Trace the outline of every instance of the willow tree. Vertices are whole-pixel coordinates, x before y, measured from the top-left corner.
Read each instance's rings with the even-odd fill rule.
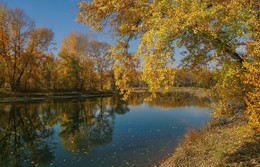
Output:
[[[93,30],[102,30],[108,25],[118,39],[117,45],[112,49],[114,58],[117,60],[115,64],[115,74],[117,79],[128,81],[128,77],[122,67],[124,67],[138,59],[143,61],[143,80],[148,82],[150,92],[155,92],[158,88],[163,87],[167,90],[169,86],[173,85],[174,75],[170,73],[170,69],[174,61],[174,50],[177,48],[185,48],[186,52],[184,62],[188,65],[194,68],[200,68],[213,61],[218,65],[223,68],[224,71],[218,73],[220,82],[217,90],[222,89],[231,88],[231,93],[227,92],[220,96],[218,111],[227,111],[230,105],[233,105],[233,109],[237,111],[244,107],[252,105],[260,105],[249,101],[250,105],[245,105],[241,100],[242,97],[249,92],[258,92],[256,99],[259,99],[259,85],[246,85],[242,83],[244,71],[247,71],[250,79],[256,74],[247,69],[257,68],[259,72],[259,53],[251,51],[254,47],[259,48],[259,39],[260,34],[259,29],[260,24],[259,13],[259,3],[255,0],[236,0],[232,1],[218,0],[122,0],[94,0],[91,2],[84,2],[79,3],[78,21],[86,25],[91,25]],[[137,38],[140,42],[136,55],[132,57],[127,56],[130,41]],[[240,98],[234,98],[230,100],[221,100],[225,95],[230,96],[237,93]],[[118,84],[126,82],[117,82],[120,89],[128,89],[128,86],[121,86]],[[251,62],[255,63],[254,67],[244,66]],[[237,99],[241,105],[235,105]],[[259,118],[254,120],[259,123]],[[258,114],[255,109],[253,113]],[[233,112],[229,113],[234,116]]]

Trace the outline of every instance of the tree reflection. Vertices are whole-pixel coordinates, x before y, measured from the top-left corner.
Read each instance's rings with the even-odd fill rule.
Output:
[[[10,105],[1,106],[0,111],[0,148],[1,151],[0,156],[0,166],[23,166],[30,163],[33,164],[47,164],[53,161],[54,157],[54,145],[52,141],[52,137],[54,133],[53,129],[46,126],[44,122],[41,121],[39,116],[36,110],[35,106],[31,106],[26,104],[20,105],[12,104],[8,104]]]
[[[187,107],[194,106],[200,108],[208,107],[207,101],[208,103],[209,101],[209,99],[204,97],[201,98],[194,95],[188,92],[173,92],[175,93],[158,94],[156,98],[157,99],[155,99],[148,103],[151,106],[159,106],[165,108],[170,108],[183,107]]]
[[[127,104],[116,97],[106,98],[88,99],[82,100],[78,99],[61,101],[55,101],[14,104],[0,104],[0,139],[1,159],[0,166],[10,165],[12,161],[12,166],[16,166],[33,163],[34,164],[48,164],[52,162],[54,158],[54,146],[52,140],[54,133],[53,125],[61,125],[58,134],[64,148],[72,152],[79,152],[90,153],[95,147],[110,143],[112,139],[113,130],[114,126],[115,114],[123,114],[129,111]]]
[[[89,153],[97,146],[98,146],[110,143],[112,139],[113,130],[114,126],[115,115],[119,110],[123,113],[127,112],[123,109],[127,109],[127,107],[121,108],[117,104],[116,98],[108,98],[104,99],[100,98],[90,101],[82,101],[73,103],[70,105],[74,105],[73,109],[70,109],[69,112],[66,112],[66,116],[60,122],[61,126],[61,130],[59,135],[64,147],[72,152],[80,152]]]
[[[192,94],[193,93],[185,92],[176,92],[172,93],[165,93],[167,94],[157,93],[157,94],[156,98],[151,101],[149,101],[147,102],[149,106],[156,106],[164,108],[186,107],[194,106],[199,108],[208,107],[207,102],[209,102],[209,99],[205,97],[197,97]],[[129,96],[128,104],[134,106],[141,105],[146,97],[150,97],[148,93],[134,93]]]
[[[54,159],[55,145],[53,141],[54,131],[54,126],[57,125],[59,138],[62,143],[63,148],[71,152],[90,154],[97,146],[108,144],[112,141],[113,131],[115,123],[115,115],[122,115],[130,111],[128,104],[134,106],[144,104],[144,98],[148,96],[145,94],[136,93],[131,95],[128,102],[122,101],[119,97],[83,99],[74,99],[59,101],[50,101],[15,104],[0,104],[0,166],[21,166],[50,164]],[[175,94],[158,95],[156,100],[146,103],[150,106],[158,106],[168,108],[192,106],[202,107],[206,107],[204,99],[200,99],[185,93],[177,93]]]
[[[111,106],[111,111],[116,114],[122,115],[130,111],[130,109],[128,107],[128,102],[122,100],[120,96],[116,96],[112,98],[111,99],[108,104]]]

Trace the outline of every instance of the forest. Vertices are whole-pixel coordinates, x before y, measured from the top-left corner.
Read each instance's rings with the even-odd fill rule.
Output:
[[[57,90],[62,91],[83,90],[102,89],[108,87],[107,89],[113,87],[113,74],[111,68],[113,63],[113,59],[108,59],[110,46],[107,42],[100,42],[92,39],[90,35],[72,32],[63,39],[61,48],[59,48],[58,55],[53,55],[52,51],[55,46],[53,42],[54,35],[55,35],[51,29],[44,27],[35,28],[35,22],[28,17],[22,9],[9,9],[2,5],[1,8],[1,27],[0,31],[1,39],[1,48],[0,65],[1,69],[0,78],[0,86],[5,89],[15,92],[42,91],[48,91]]]
[[[76,91],[111,90],[117,89],[115,83],[114,71],[113,66],[116,60],[110,56],[112,55],[110,50],[112,46],[106,42],[102,41],[97,41],[93,35],[76,32],[72,32],[63,39],[61,47],[59,49],[57,56],[52,53],[55,48],[53,40],[55,35],[53,31],[46,27],[35,27],[35,22],[28,17],[22,9],[9,9],[3,5],[1,7],[1,34],[0,79],[0,88],[14,92],[49,92],[56,91],[60,92],[65,91]],[[176,73],[175,86],[179,86],[200,87],[209,88],[213,81],[212,72],[204,68],[199,74],[194,71],[177,68],[172,68],[172,72]],[[133,68],[129,71],[131,74],[131,83],[128,83],[133,87],[142,88],[147,88],[147,83],[141,80],[142,69]]]

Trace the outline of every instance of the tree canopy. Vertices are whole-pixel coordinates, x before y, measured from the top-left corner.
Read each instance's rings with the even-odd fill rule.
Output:
[[[52,53],[54,44],[53,42],[54,34],[51,29],[44,27],[36,27],[34,21],[21,9],[10,9],[0,3],[0,89],[4,88],[4,90],[15,92],[29,92],[34,91],[38,92],[51,91],[81,91],[103,89],[114,89],[114,76],[111,68],[113,63],[112,59],[107,59],[110,55],[109,51],[110,47],[109,43],[97,41],[91,34],[87,34],[72,32],[63,39],[58,55],[53,55]]]
[[[125,67],[131,66],[131,63],[141,60],[143,65],[143,72],[142,79],[148,83],[150,92],[155,92],[158,88],[163,87],[167,90],[168,87],[174,84],[174,76],[171,69],[174,59],[174,50],[177,48],[185,48],[183,63],[187,66],[198,69],[206,66],[211,62],[215,62],[222,71],[216,73],[219,82],[214,89],[227,91],[217,98],[219,102],[217,106],[221,106],[219,110],[226,111],[231,105],[234,110],[230,109],[233,116],[235,115],[232,111],[238,111],[246,107],[250,114],[250,118],[254,123],[253,127],[260,127],[259,105],[259,67],[260,23],[259,14],[260,4],[255,0],[236,0],[232,1],[220,0],[130,0],[94,0],[91,2],[84,1],[79,3],[80,10],[77,17],[78,21],[85,25],[90,26],[95,30],[103,30],[107,25],[118,38],[117,44],[112,50],[112,54],[116,61],[114,68],[115,70],[115,75],[118,80],[117,85],[126,92],[129,88],[126,83],[129,82],[129,76],[125,74]],[[139,39],[140,43],[137,52],[134,56],[129,56],[128,50],[129,46],[129,41],[133,39]],[[242,101],[246,94],[246,105]],[[235,105],[238,100],[241,105]]]

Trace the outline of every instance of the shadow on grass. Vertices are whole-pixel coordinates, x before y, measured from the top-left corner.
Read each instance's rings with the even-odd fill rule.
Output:
[[[231,154],[227,155],[226,154],[227,158],[223,165],[222,163],[220,166],[226,166],[224,165],[231,166],[243,166],[254,167],[260,165],[260,135],[256,135],[253,141],[249,142],[246,143],[235,152]]]

